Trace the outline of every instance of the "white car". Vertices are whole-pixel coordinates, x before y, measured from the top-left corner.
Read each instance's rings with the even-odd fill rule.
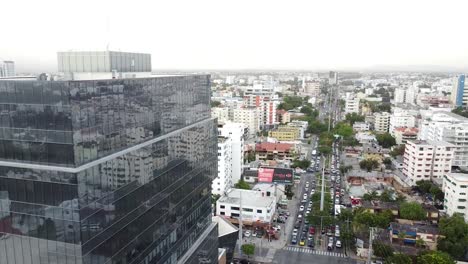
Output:
[[[340,237],[340,230],[335,230],[335,237]]]
[[[298,219],[302,219],[302,214],[299,214],[298,217]]]
[[[251,236],[251,232],[249,231],[245,231],[244,234],[245,237],[250,237]]]
[[[337,248],[341,248],[342,246],[341,241],[339,240],[337,240],[335,245]]]
[[[302,204],[299,209],[299,211],[304,211],[304,206]]]
[[[306,212],[306,215],[311,214],[309,213],[311,212],[309,208]]]
[[[304,194],[303,197],[303,199],[307,199],[307,194]]]
[[[293,229],[293,234],[292,232],[293,236],[296,236],[298,233],[298,229]]]

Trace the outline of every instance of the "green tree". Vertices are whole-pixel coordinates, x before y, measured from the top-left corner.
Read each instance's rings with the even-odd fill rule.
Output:
[[[460,115],[464,117],[467,117],[468,119],[468,110],[463,108],[464,107],[458,107],[454,109],[453,108],[452,113],[454,113]]]
[[[310,161],[305,159],[304,160],[300,160],[296,159],[294,160],[293,161],[293,162],[291,166],[291,168],[295,168],[298,167],[305,170],[306,169],[311,165],[311,162]]]
[[[210,105],[212,106],[210,107],[217,107],[221,105],[221,102],[219,101],[211,101]]]
[[[373,159],[367,159],[360,161],[359,166],[360,164],[360,168],[364,170],[364,169],[368,171],[366,172],[370,172],[374,169],[375,169],[379,167],[379,162],[377,160]]]
[[[385,158],[383,161],[383,162],[388,170],[389,169],[390,169],[392,164],[392,160],[389,158]]]
[[[334,129],[334,134],[340,135],[341,136],[346,139],[352,137],[354,134],[353,128],[349,125],[345,123],[341,122],[337,124],[336,125]]]
[[[366,201],[370,201],[377,200],[377,199],[379,196],[377,192],[375,191],[371,191],[373,192],[367,192],[367,193],[363,195],[363,199]]]
[[[454,264],[456,263],[449,254],[439,251],[431,251],[419,256],[417,259],[417,264]]]
[[[373,244],[374,254],[378,257],[382,258],[386,258],[392,256],[394,252],[393,248],[389,245],[385,244],[380,241],[374,241]]]
[[[384,263],[387,264],[412,264],[413,262],[411,258],[407,255],[399,253],[398,253],[385,259]]]
[[[378,134],[376,137],[378,144],[384,148],[389,148],[395,145],[396,145],[396,141],[394,137],[390,134],[388,133],[384,133],[382,134]]]
[[[385,202],[390,202],[394,201],[393,197],[394,193],[393,192],[388,190],[385,190],[380,194],[379,199],[380,201]]]
[[[405,202],[400,205],[400,217],[404,219],[413,220],[422,220],[426,219],[427,215],[427,213],[419,203],[415,202]]]
[[[353,113],[355,112],[346,114],[345,120],[349,122],[351,126],[356,122],[363,122],[365,119],[366,118],[362,115],[357,114],[359,113]]]
[[[464,221],[464,217],[459,214],[455,214],[450,217],[444,217],[440,219],[439,224],[439,232],[444,238],[438,240],[437,249],[447,253],[455,259],[461,259],[465,254],[466,250],[468,246],[468,224]]]
[[[405,145],[400,145],[395,147],[391,150],[390,155],[394,158],[396,158],[398,156],[403,156],[404,154],[405,149]]]
[[[213,205],[217,203],[216,202],[220,197],[220,195],[218,194],[212,194],[211,201],[211,202]]]
[[[239,182],[235,184],[234,187],[238,189],[242,189],[249,190],[251,189],[250,185],[248,183],[241,179],[242,180],[237,181]]]
[[[241,248],[242,252],[249,257],[252,257],[250,256],[254,255],[255,251],[255,244],[243,244]]]
[[[249,162],[252,162],[256,160],[256,156],[254,152],[249,152],[247,155],[247,159],[245,159]]]

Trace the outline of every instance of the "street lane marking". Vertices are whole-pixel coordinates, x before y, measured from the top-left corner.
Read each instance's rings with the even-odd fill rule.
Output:
[[[318,250],[314,250],[306,248],[297,247],[293,246],[287,246],[289,247],[285,247],[285,250],[296,252],[311,254],[320,255],[338,257],[343,258],[347,257],[342,253],[334,252]]]

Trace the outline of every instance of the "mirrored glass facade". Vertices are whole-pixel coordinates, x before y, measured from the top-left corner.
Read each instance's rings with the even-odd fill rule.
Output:
[[[184,255],[211,223],[211,182],[217,172],[217,137],[215,121],[210,117],[209,102],[209,76],[179,76],[171,77],[114,80],[49,82],[45,81],[0,81],[0,264],[50,263],[175,263]],[[217,242],[214,251],[206,254],[217,254]]]

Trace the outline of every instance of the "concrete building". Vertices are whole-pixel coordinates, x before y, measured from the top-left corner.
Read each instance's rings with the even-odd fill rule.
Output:
[[[359,132],[365,131],[369,131],[370,129],[370,124],[367,122],[355,122],[353,125],[353,130]]]
[[[277,114],[276,120],[281,124],[286,124],[290,122],[291,122],[291,117],[289,112],[283,109],[280,109],[276,111],[276,116]]]
[[[405,96],[405,103],[412,104],[414,104],[418,93],[419,92],[419,88],[414,86],[410,86],[406,91]]]
[[[247,96],[251,95],[273,97],[274,94],[275,84],[273,81],[267,81],[261,82],[263,81],[256,81],[252,86],[248,86],[245,91],[244,95]]]
[[[299,139],[303,139],[305,138],[305,134],[308,128],[308,122],[306,121],[296,120],[294,120],[290,122],[289,121],[288,126],[299,128],[299,134],[300,132]]]
[[[453,105],[457,107],[467,107],[468,105],[468,86],[465,82],[465,76],[466,75],[462,74],[458,76],[453,78],[453,86],[450,100],[452,104]]]
[[[245,126],[248,130],[248,134],[250,138],[254,138],[259,130],[259,118],[258,109],[255,107],[244,107],[242,108],[234,109],[233,112],[233,122],[237,123],[241,123],[245,125]]]
[[[294,157],[295,152],[295,148],[293,144],[283,143],[275,143],[264,142],[256,144],[255,149],[256,155],[257,160],[288,160],[292,161]]]
[[[400,145],[401,144],[406,144],[407,141],[412,140],[416,140],[418,137],[418,129],[414,127],[395,127],[393,131],[392,137],[393,136],[394,136],[396,141],[396,144]]]
[[[390,134],[394,135],[394,132],[395,128],[400,127],[415,127],[416,125],[416,118],[412,115],[411,115],[407,112],[394,112],[390,117],[389,130]]]
[[[273,218],[276,211],[276,199],[273,193],[268,193],[260,191],[236,189],[232,189],[216,201],[216,215],[228,219],[231,223],[238,224],[240,215],[242,213],[242,219],[244,225],[251,225],[255,223],[268,224],[272,223]],[[242,207],[242,212],[241,211],[241,205]]]
[[[16,76],[15,65],[14,61],[0,61],[0,77],[12,77]]]
[[[226,122],[230,120],[229,115],[229,108],[227,107],[212,107],[211,109],[211,113],[212,117],[214,117],[218,119],[218,122]]]
[[[360,109],[360,99],[351,95],[345,98],[345,114],[350,113],[359,113]]]
[[[231,188],[235,183],[232,178],[232,140],[230,137],[226,137],[218,136],[218,146],[217,144],[218,152],[218,170],[217,177],[213,180],[212,185],[212,194],[217,195],[221,195]]]
[[[452,171],[451,170],[454,150],[456,146],[452,144],[442,141],[432,141],[417,140],[413,141],[407,141],[405,149],[403,167],[403,173],[409,180],[410,184],[415,185],[418,180],[429,180],[442,185],[442,176]]]
[[[316,81],[308,81],[310,82],[305,82],[305,84],[303,86],[301,93],[306,96],[313,97],[318,97],[320,94],[320,90],[321,86],[320,82]]]
[[[273,127],[278,123],[276,117],[276,112],[279,101],[275,99],[271,96],[255,95],[244,95],[244,106],[249,107],[254,107],[258,109],[258,120],[260,128],[269,128]]]
[[[329,74],[329,84],[333,85],[337,85],[338,83],[338,72],[330,71]]]
[[[419,139],[424,140],[445,141],[454,144],[456,147],[453,160],[453,166],[468,166],[468,118],[449,112],[437,111],[425,114],[420,124],[420,131],[418,137]]]
[[[401,88],[396,88],[394,92],[394,103],[404,103],[405,101],[406,93],[406,89],[399,87]]]
[[[384,132],[389,132],[390,120],[390,114],[387,112],[377,112],[373,114],[374,118],[374,130],[377,132],[386,133]]]
[[[244,159],[244,145],[245,125],[241,123],[231,123],[233,122],[219,123],[218,121],[218,135],[223,137],[230,138],[231,148],[232,153],[231,158],[232,176],[231,176],[233,184],[237,183],[241,178]]]
[[[275,138],[279,141],[292,141],[301,139],[301,137],[300,128],[295,127],[291,126],[279,126],[277,129],[269,131],[269,137],[271,137]]]
[[[443,184],[442,189],[445,193],[444,200],[444,209],[446,213],[450,216],[456,213],[462,214],[467,222],[468,220],[468,174],[458,173],[448,173],[443,176]]]

